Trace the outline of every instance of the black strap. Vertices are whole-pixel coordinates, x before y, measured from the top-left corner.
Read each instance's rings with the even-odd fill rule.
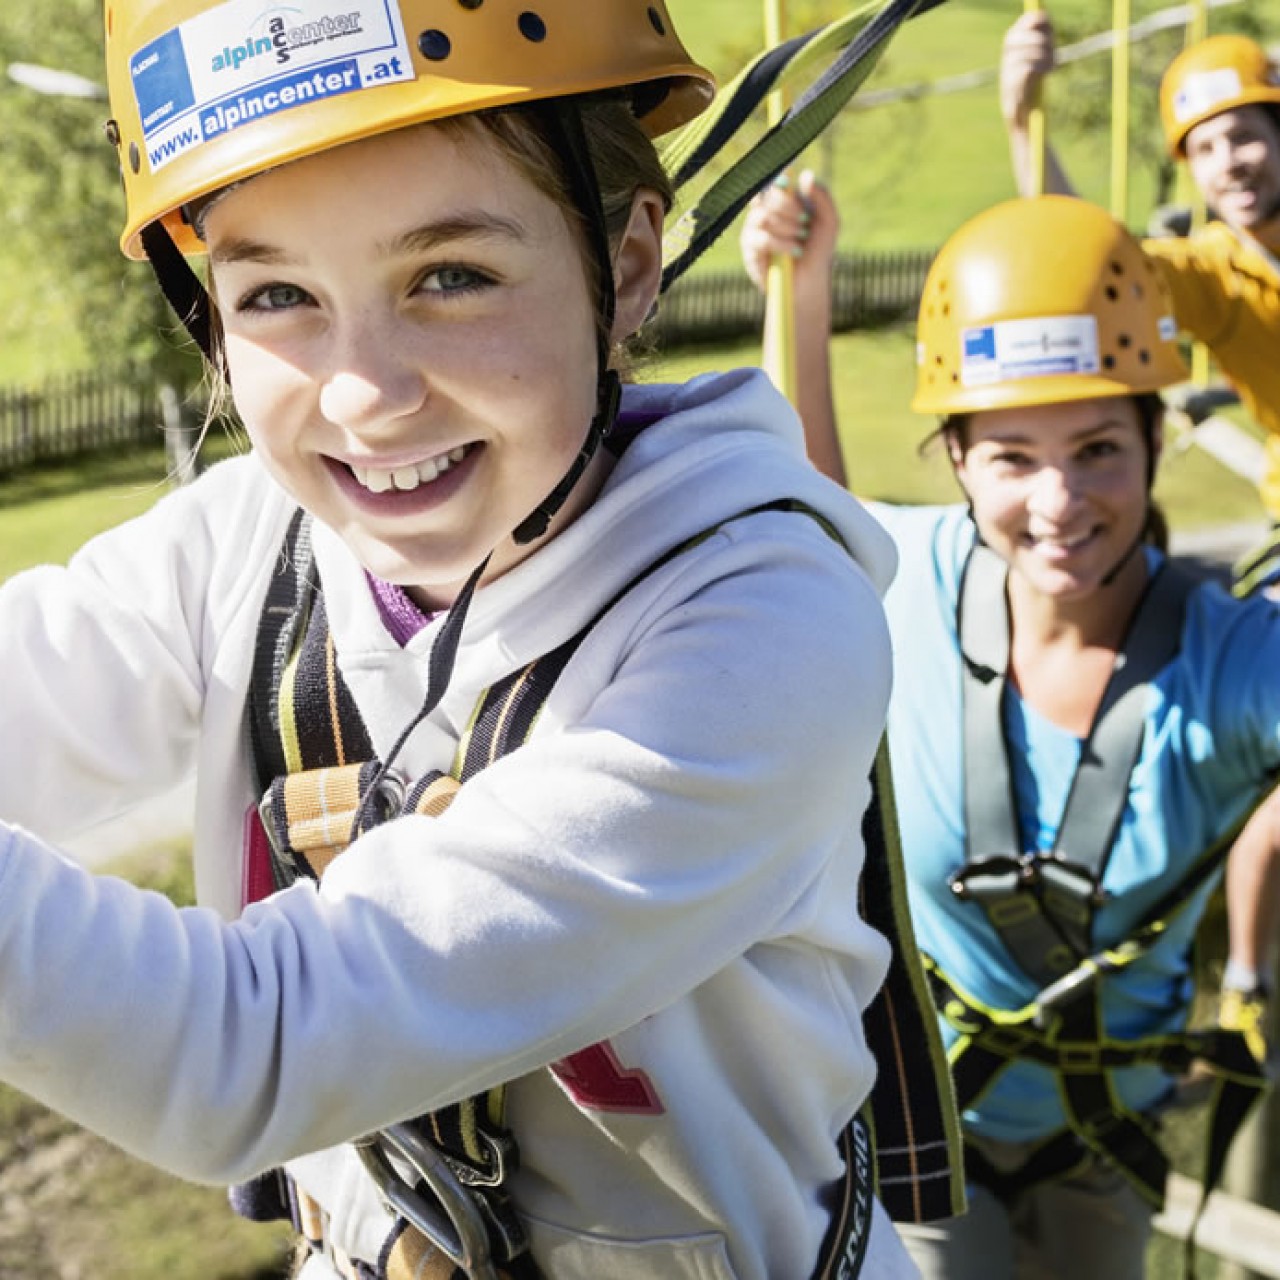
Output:
[[[935,6],[942,0],[889,0],[878,8],[870,2],[820,29],[761,53],[703,116],[693,121],[662,152],[670,159],[677,189],[683,188],[722,152],[760,103],[792,69],[803,69],[811,58],[835,47],[838,51],[832,62],[797,98],[780,120],[738,160],[726,166],[670,232],[661,289],[664,293],[733,222],[752,197],[784,170],[833,120],[874,69],[893,35],[906,20]]]
[[[879,1071],[868,1105],[876,1159],[876,1191],[891,1220],[902,1223],[924,1223],[964,1213],[965,1199],[961,1131],[949,1067],[925,972],[911,923],[888,743],[882,739],[871,778],[873,796],[861,822],[866,854],[859,897],[863,918],[893,943],[889,969],[882,987],[862,1017],[866,1038],[874,1053]]]
[[[1092,949],[1092,924],[1105,868],[1127,803],[1130,777],[1141,750],[1150,682],[1178,650],[1187,599],[1195,580],[1168,561],[1153,575],[1133,617],[1073,777],[1051,855],[1036,855],[1022,851],[1003,709],[1010,640],[1006,593],[1007,565],[983,544],[977,543],[966,562],[958,603],[963,708],[966,865],[951,881],[958,896],[978,902],[1022,970],[1044,986],[1068,973]]]

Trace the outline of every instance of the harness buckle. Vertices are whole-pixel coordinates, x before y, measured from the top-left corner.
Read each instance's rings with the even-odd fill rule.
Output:
[[[406,1123],[392,1125],[354,1146],[390,1211],[405,1219],[471,1280],[501,1280],[493,1262],[488,1231],[482,1212],[445,1156]],[[404,1160],[429,1191],[434,1200],[425,1196],[403,1178],[388,1157],[387,1148]]]
[[[993,854],[971,860],[948,876],[948,884],[954,894],[962,901],[974,899],[982,901],[1005,897],[1033,884],[1038,876],[1033,855]]]
[[[445,1157],[461,1183],[468,1187],[498,1187],[506,1180],[509,1170],[509,1163],[516,1152],[515,1144],[509,1136],[498,1136],[480,1129],[474,1136],[486,1148],[482,1166]]]

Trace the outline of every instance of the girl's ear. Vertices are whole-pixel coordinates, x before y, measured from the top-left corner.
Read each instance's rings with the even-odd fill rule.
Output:
[[[649,315],[659,292],[662,267],[662,238],[665,213],[661,197],[652,190],[641,188],[634,195],[628,224],[614,252],[614,268],[616,307],[613,329],[610,336],[612,344],[623,342],[638,330]]]

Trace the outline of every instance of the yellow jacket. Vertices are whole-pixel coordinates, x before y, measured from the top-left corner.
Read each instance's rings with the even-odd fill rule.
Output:
[[[1144,248],[1160,264],[1173,296],[1177,323],[1208,346],[1225,375],[1229,378],[1251,416],[1267,431],[1267,470],[1260,487],[1263,504],[1272,518],[1280,522],[1280,264],[1256,241],[1238,234],[1221,222],[1213,222],[1188,237],[1155,238],[1144,242]]]

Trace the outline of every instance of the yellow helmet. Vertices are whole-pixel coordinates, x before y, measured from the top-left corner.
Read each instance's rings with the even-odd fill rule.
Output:
[[[281,164],[399,127],[487,108],[623,87],[632,89],[637,115],[652,136],[677,127],[700,112],[715,92],[711,75],[692,61],[674,31],[664,0],[590,0],[587,13],[576,0],[269,0],[105,0],[106,61],[113,118],[109,129],[120,156],[128,214],[120,245],[129,257],[142,258],[139,232],[160,219],[184,254],[202,248],[180,211],[193,199]]]
[[[1173,158],[1184,158],[1186,137],[1195,126],[1217,114],[1243,106],[1259,104],[1280,104],[1280,71],[1256,41],[1240,35],[1219,35],[1204,39],[1188,47],[1173,60],[1162,78],[1160,90],[1160,109],[1167,147]]]
[[[960,228],[940,250],[926,277],[918,316],[917,385],[911,408],[921,413],[945,415],[1150,392],[1185,379],[1188,373],[1178,351],[1170,296],[1161,274],[1128,231],[1105,210],[1072,196],[1044,196],[1005,202],[988,209]]]

